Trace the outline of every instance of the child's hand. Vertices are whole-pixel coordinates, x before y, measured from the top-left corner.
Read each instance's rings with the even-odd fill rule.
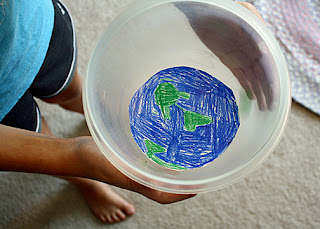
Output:
[[[259,47],[252,36],[235,22],[225,18],[223,14],[220,15],[212,14],[212,9],[206,4],[202,6],[197,4],[189,8],[176,4],[177,8],[181,10],[187,17],[191,26],[200,39],[213,53],[217,55],[222,62],[224,64],[230,69],[246,92],[250,99],[257,99],[260,110],[264,110],[271,109],[279,91],[279,86],[277,81],[265,71],[266,67],[264,64],[266,55],[262,53],[263,47]],[[252,5],[248,3],[238,2],[256,15],[263,21],[256,8]]]
[[[79,137],[74,139],[73,138],[73,142],[75,151],[75,157],[78,158],[78,162],[79,166],[83,169],[82,174],[86,177],[98,180],[115,186],[133,191],[141,194],[159,203],[167,204],[179,201],[195,196],[196,195],[184,195],[167,193],[151,189],[136,182],[127,177],[123,174],[107,160],[105,156],[102,154],[92,138],[93,137]]]
[[[128,178],[112,165],[100,151],[96,145],[92,137],[79,137],[71,139],[64,139],[10,127],[4,125],[0,125],[0,171],[12,171],[34,173],[39,173],[58,176],[71,177],[77,177],[90,178],[96,180],[126,189],[137,192],[151,199],[163,204],[171,203],[183,200],[191,197],[195,195],[182,195],[166,193],[154,190],[146,187]]]

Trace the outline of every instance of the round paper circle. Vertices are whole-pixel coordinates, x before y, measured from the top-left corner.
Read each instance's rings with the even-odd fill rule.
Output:
[[[231,89],[214,77],[203,71],[189,67],[173,67],[161,71],[152,76],[134,95],[129,106],[129,116],[132,135],[139,146],[148,158],[161,165],[171,169],[188,169],[201,167],[211,162],[225,151],[234,138],[240,125],[238,113],[238,109],[234,95]]]

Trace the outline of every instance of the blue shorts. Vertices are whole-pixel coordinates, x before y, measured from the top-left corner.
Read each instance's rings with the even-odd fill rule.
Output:
[[[54,10],[55,14],[54,19],[54,26],[48,50],[44,61],[37,75],[29,88],[11,110],[3,119],[0,123],[5,125],[37,132],[41,132],[41,117],[39,109],[34,98],[34,97],[42,99],[51,98],[57,95],[66,89],[72,81],[76,66],[76,41],[75,32],[71,16],[70,15],[63,3],[57,0],[53,0]]]

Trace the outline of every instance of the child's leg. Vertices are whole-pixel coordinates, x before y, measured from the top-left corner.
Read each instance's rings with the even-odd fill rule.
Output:
[[[134,206],[130,204],[118,195],[112,191],[108,185],[104,183],[84,178],[72,177],[59,177],[75,184],[81,192],[85,198],[90,208],[97,217],[102,221],[108,223],[112,223],[121,221],[126,219],[130,215],[134,214],[135,210]],[[45,119],[42,118],[42,133],[48,135],[53,135],[51,132]]]
[[[76,70],[77,56],[77,51],[75,30],[71,16],[63,3],[58,0],[53,0],[53,5],[55,13],[54,25],[50,42],[48,48],[46,56],[30,88],[30,91],[33,96],[50,103],[55,103],[69,110],[83,113],[81,88],[82,80],[79,76]]]
[[[74,74],[73,79],[70,84],[64,91],[57,95],[51,98],[45,99],[41,99],[46,102],[58,104],[65,109],[81,113],[83,113],[82,96],[82,79],[79,75],[76,69]]]

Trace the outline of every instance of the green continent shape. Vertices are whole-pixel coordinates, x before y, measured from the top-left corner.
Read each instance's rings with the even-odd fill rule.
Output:
[[[206,125],[212,123],[212,118],[208,116],[204,115],[194,112],[190,111],[186,111],[184,114],[184,123],[186,130],[191,132],[195,131],[195,130],[197,126],[201,126]]]
[[[190,95],[189,93],[183,92],[178,91],[171,83],[166,82],[158,85],[155,91],[155,98],[156,102],[160,107],[164,119],[170,119],[170,106],[176,103],[180,96],[181,97],[187,99],[189,99]]]
[[[165,167],[173,169],[183,170],[187,169],[186,168],[170,163],[168,163],[162,160],[155,155],[155,153],[165,152],[166,150],[165,148],[151,141],[152,140],[145,139],[144,141],[147,148],[147,156],[152,160],[158,164]]]
[[[144,141],[147,148],[148,153],[159,153],[167,151],[165,150],[167,149],[163,147],[151,141],[152,140],[145,139]]]

